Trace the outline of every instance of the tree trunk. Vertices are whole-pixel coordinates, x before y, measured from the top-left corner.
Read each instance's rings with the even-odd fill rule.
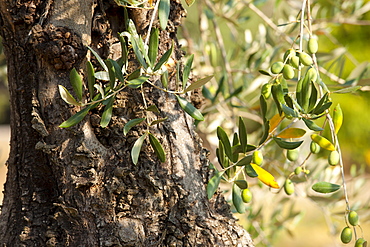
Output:
[[[143,93],[137,89],[126,90],[118,95],[113,112],[114,116],[107,128],[98,127],[101,109],[94,109],[79,125],[63,130],[59,125],[77,111],[80,107],[70,107],[59,97],[58,84],[70,88],[69,73],[73,66],[83,73],[88,44],[97,49],[102,57],[115,57],[115,53],[120,52],[116,33],[123,31],[124,10],[113,1],[73,0],[4,0],[0,2],[1,29],[8,67],[9,86],[11,101],[11,152],[7,163],[8,171],[0,222],[0,246],[9,246],[253,246],[248,233],[236,224],[229,212],[229,208],[219,192],[211,200],[207,200],[205,188],[209,175],[206,151],[202,149],[200,140],[194,131],[192,119],[184,113],[178,105],[175,97],[164,93],[148,85],[143,86]],[[150,145],[144,145],[138,164],[134,165],[129,156],[134,142],[144,131],[142,127],[136,127],[126,137],[121,132],[126,122],[143,114],[143,94],[148,104],[156,104],[161,110],[159,117],[169,116],[167,121],[150,128],[165,148],[167,159],[164,163],[159,162]],[[176,45],[176,27],[185,13],[179,0],[172,0],[170,20],[166,30],[160,33],[160,55],[167,51],[174,40]],[[148,30],[148,23],[153,11],[144,9],[127,8],[129,16],[134,22],[140,34],[145,36]],[[181,59],[181,53],[176,47],[173,60]]]

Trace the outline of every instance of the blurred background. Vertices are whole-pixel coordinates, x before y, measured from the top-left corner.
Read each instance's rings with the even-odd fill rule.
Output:
[[[187,9],[188,15],[179,31],[179,40],[187,54],[194,54],[193,77],[198,78],[214,74],[214,79],[203,88],[204,103],[202,107],[206,120],[197,124],[198,132],[210,153],[211,162],[217,166],[215,153],[218,143],[216,132],[217,126],[221,126],[230,134],[237,130],[237,117],[242,116],[245,120],[248,132],[248,143],[257,144],[262,132],[262,119],[259,113],[259,99],[261,86],[270,79],[257,71],[261,69],[268,70],[273,62],[281,60],[284,52],[294,44],[299,33],[299,16],[303,1],[295,0],[257,0],[253,1],[233,0],[196,0],[193,6]],[[318,0],[311,1],[312,33],[319,39],[319,49],[317,56],[322,79],[331,91],[358,85],[363,86],[359,91],[345,94],[330,94],[333,105],[340,104],[344,114],[344,123],[338,135],[342,149],[351,208],[359,213],[362,231],[358,228],[357,235],[370,241],[370,193],[369,189],[370,153],[370,90],[370,74],[369,70],[370,52],[370,0],[342,0],[338,1]],[[341,191],[323,196],[311,190],[312,184],[316,181],[329,181],[342,184],[339,167],[329,167],[327,163],[327,152],[323,151],[306,162],[311,171],[309,175],[295,178],[296,190],[293,195],[287,196],[282,192],[272,191],[254,179],[248,180],[254,199],[249,203],[245,214],[234,213],[238,220],[253,236],[256,246],[316,246],[346,246],[340,243],[339,233],[345,225],[344,217],[345,205]],[[6,168],[5,164],[9,150],[9,98],[7,88],[5,59],[0,43],[0,187],[5,181]],[[279,184],[283,184],[286,177],[307,155],[309,148],[306,144],[300,148],[300,157],[295,163],[287,161],[285,152],[273,145],[267,145],[263,150],[265,161],[273,170]],[[230,201],[230,187],[226,184],[221,184],[226,199]],[[306,43],[308,35],[302,36]]]

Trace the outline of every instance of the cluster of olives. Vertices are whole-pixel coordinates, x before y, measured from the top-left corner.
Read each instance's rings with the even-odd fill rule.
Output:
[[[305,52],[301,51],[297,51],[291,48],[286,51],[284,55],[283,61],[280,61],[273,63],[270,69],[273,74],[281,74],[282,72],[283,77],[288,80],[294,78],[295,73],[293,68],[298,69],[300,64],[304,65],[305,66],[311,66],[313,63],[312,57],[308,54]],[[307,51],[312,54],[316,53],[318,49],[318,44],[317,39],[313,38],[310,38],[307,44]]]
[[[352,230],[350,226],[347,226],[342,230],[341,235],[341,241],[346,244],[352,241]],[[355,211],[350,211],[347,216],[348,223],[353,227],[358,226],[359,222],[359,218],[357,212]],[[355,243],[355,247],[365,247],[367,246],[367,242],[366,240],[362,238],[358,238]]]

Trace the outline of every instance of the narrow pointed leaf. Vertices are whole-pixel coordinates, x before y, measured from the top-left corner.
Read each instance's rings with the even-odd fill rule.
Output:
[[[95,72],[92,63],[89,61],[86,62],[87,73],[88,89],[90,96],[90,98],[93,98],[94,94],[95,75]]]
[[[363,87],[361,86],[352,86],[354,87],[349,87],[337,90],[331,93],[343,94],[348,93],[352,93],[357,91]]]
[[[149,43],[149,47],[148,56],[152,65],[155,64],[158,53],[159,35],[159,31],[156,27],[155,29],[152,29],[150,36]]]
[[[261,94],[260,99],[261,113],[263,120],[264,124],[267,120],[266,116],[267,112],[267,103],[265,97],[264,98]]]
[[[138,139],[136,141],[131,151],[131,157],[134,164],[136,165],[138,161],[142,146],[145,139],[147,135],[147,133],[146,133],[143,135]]]
[[[82,99],[82,80],[79,74],[75,68],[73,68],[70,73],[70,82],[76,95],[78,100],[81,101]]]
[[[149,139],[150,143],[154,150],[157,156],[161,162],[165,162],[166,158],[166,156],[163,148],[161,144],[155,136],[150,133],[149,134]]]
[[[249,155],[244,157],[236,163],[236,166],[244,166],[250,164],[250,163],[252,159],[252,155]]]
[[[113,89],[115,86],[115,81],[116,77],[115,73],[116,75],[115,69],[111,61],[111,60],[107,59],[109,60],[105,60],[105,64],[106,63],[108,68],[109,80],[111,89]]]
[[[87,46],[87,47],[93,54],[98,61],[100,65],[101,65],[104,70],[104,71],[108,72],[108,69],[102,58],[89,46]]]
[[[132,80],[128,81],[128,86],[132,88],[137,88],[139,87],[150,78],[146,76],[141,76],[137,78]]]
[[[176,97],[179,103],[181,108],[188,114],[193,118],[196,120],[203,121],[204,119],[204,118],[200,111],[196,108],[190,103],[185,99],[177,95],[176,96]]]
[[[238,128],[239,138],[240,142],[243,153],[245,153],[247,149],[247,132],[246,127],[244,121],[242,117],[239,117],[239,130]]]
[[[148,107],[147,107],[146,111],[151,111],[156,113],[160,113],[159,109],[158,108],[154,103],[153,105],[151,105]]]
[[[82,105],[76,101],[76,100],[69,92],[64,86],[60,85],[58,85],[59,89],[59,92],[61,97],[66,103],[77,106],[78,106]]]
[[[306,131],[304,129],[296,128],[289,128],[282,131],[282,132],[277,135],[277,137],[282,138],[299,138],[305,135]]]
[[[215,174],[214,175],[209,181],[207,185],[207,195],[208,199],[211,199],[214,194],[217,190],[223,174],[225,173],[223,172],[219,172],[215,170]]]
[[[119,40],[121,45],[121,56],[118,61],[118,62],[120,65],[121,66],[126,67],[126,66],[128,59],[128,54],[126,41],[124,37],[120,34],[119,36]]]
[[[336,184],[334,184],[327,182],[317,182],[319,183],[315,183],[312,187],[313,190],[319,193],[331,193],[336,191],[340,189],[341,186]]]
[[[343,114],[342,110],[340,106],[340,104],[336,104],[338,105],[334,108],[333,119],[333,121],[335,129],[335,130],[336,135],[339,131],[342,125],[343,121]]]
[[[199,80],[198,80],[187,87],[183,92],[184,93],[191,91],[195,89],[203,86],[204,85],[213,78],[213,75],[209,76],[208,76]]]
[[[216,154],[218,161],[221,166],[221,167],[225,168],[224,163],[225,165],[225,156],[224,147],[221,141],[219,139],[219,144],[217,149],[216,150]]]
[[[168,70],[165,70],[161,76],[161,82],[163,86],[163,87],[167,89],[168,87]]]
[[[109,75],[109,73],[105,71],[99,71],[95,73],[95,78],[99,80],[108,81],[110,80]]]
[[[119,81],[123,83],[124,81],[125,83],[124,75],[123,77],[122,71],[122,67],[120,67],[120,65],[115,61],[111,59],[108,59],[113,66],[114,68],[115,76]]]
[[[245,213],[245,206],[241,196],[241,191],[239,187],[234,183],[232,189],[232,198],[233,204],[237,211],[237,212],[241,214]]]
[[[251,165],[253,169],[258,175],[258,179],[263,183],[270,187],[279,189],[280,188],[278,184],[275,180],[275,179],[271,174],[261,167],[255,164],[251,163],[250,165]]]
[[[116,97],[112,97],[110,98],[109,98],[107,103],[104,109],[104,111],[101,118],[100,124],[102,128],[103,128],[107,127],[111,119],[112,115],[113,105],[115,98]]]
[[[167,120],[169,118],[167,117],[159,119],[152,121],[149,125],[149,126],[153,126],[157,124],[161,123]]]
[[[158,15],[160,23],[161,29],[164,30],[166,29],[167,24],[170,11],[170,0],[160,0],[158,12]]]
[[[218,138],[222,143],[224,147],[225,151],[226,154],[229,159],[232,159],[232,150],[230,142],[228,137],[226,133],[221,127],[217,127],[217,134]]]
[[[282,111],[284,112],[285,116],[290,117],[291,117],[295,118],[299,116],[298,112],[297,112],[293,109],[284,104],[281,104]]]
[[[248,164],[245,165],[245,171],[248,176],[254,178],[254,177],[258,177],[258,175],[254,169],[253,169],[252,165],[248,163]],[[250,156],[251,158],[253,157],[251,156]]]
[[[95,84],[94,86],[99,92],[101,96],[101,98],[105,98],[105,95],[104,90],[99,84]]]
[[[126,123],[123,130],[124,135],[126,136],[128,132],[129,132],[131,128],[139,124],[145,120],[147,118],[135,118],[137,119],[133,119]]]
[[[311,120],[303,118],[302,119],[305,124],[310,130],[317,131],[322,131],[323,129]]]
[[[156,71],[161,68],[163,64],[167,62],[171,55],[173,51],[173,47],[174,45],[172,44],[171,48],[165,52],[158,62],[155,66],[153,70]]]
[[[295,149],[299,147],[303,142],[304,141],[292,142],[283,141],[281,138],[273,137],[274,141],[278,144],[279,147],[286,149]]]
[[[71,127],[77,124],[83,120],[83,119],[88,113],[92,107],[91,105],[81,110],[72,116],[67,120],[65,121],[60,125],[58,126],[61,128],[66,128]]]
[[[194,57],[194,54],[190,55],[186,61],[183,72],[182,80],[183,84],[183,88],[185,88],[186,85],[190,74],[193,61]]]
[[[146,63],[142,52],[139,47],[138,42],[134,37],[133,35],[131,38],[132,49],[133,48],[135,54],[137,59],[142,66],[143,68],[147,69],[148,67],[147,63]]]

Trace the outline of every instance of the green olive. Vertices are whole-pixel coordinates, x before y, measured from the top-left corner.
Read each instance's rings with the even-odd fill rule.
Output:
[[[341,241],[346,244],[350,242],[352,239],[352,229],[350,227],[346,227],[342,230],[341,235]]]
[[[313,38],[310,38],[307,45],[307,49],[309,53],[314,54],[318,51],[318,43],[317,39]]]
[[[293,67],[287,64],[285,66],[284,64],[283,71],[283,77],[288,80],[293,78],[295,73],[294,74],[294,70]]]
[[[367,241],[366,240],[362,238],[359,238],[356,240],[355,247],[366,247],[367,245]]]
[[[243,191],[242,189],[241,195],[243,202],[247,203],[251,202],[252,198],[252,194],[250,190],[248,189],[244,189]]]
[[[313,60],[312,60],[311,56],[304,52],[300,52],[299,54],[299,58],[301,63],[306,66],[309,66],[313,64]]]
[[[262,94],[264,98],[267,99],[271,96],[271,89],[272,85],[269,83],[267,83],[263,85],[261,89],[261,96]]]
[[[294,172],[297,176],[298,175],[302,172],[302,167],[299,166],[295,168]]]
[[[285,183],[284,184],[284,190],[288,196],[289,195],[290,195],[294,193],[294,185],[290,179],[286,179]]]
[[[315,154],[319,153],[321,148],[320,147],[318,144],[312,141],[310,145],[310,151]]]
[[[359,219],[358,215],[356,211],[350,211],[348,215],[348,220],[351,225],[354,226],[358,225],[359,221]]]
[[[254,152],[252,156],[252,162],[255,164],[260,166],[262,164],[263,160],[263,155],[261,151],[258,150]]]
[[[290,61],[290,65],[297,69],[299,68],[299,65],[300,61],[298,56],[293,56]]]
[[[298,159],[299,155],[299,151],[296,149],[290,149],[292,150],[287,150],[287,159],[290,161],[296,161]]]
[[[340,159],[340,155],[339,155],[338,151],[334,150],[336,151],[331,151],[328,158],[328,163],[333,166],[337,165],[338,164]]]
[[[282,69],[283,71],[284,63],[280,61],[278,62],[273,63],[271,67],[271,71],[273,74],[277,74],[281,73]]]
[[[294,49],[290,48],[291,49],[288,49],[285,53],[283,58],[284,62],[289,62],[292,57],[296,55],[296,53]]]
[[[309,80],[313,82],[316,82],[317,78],[317,72],[315,68],[311,67],[311,68],[307,70],[306,74]]]

